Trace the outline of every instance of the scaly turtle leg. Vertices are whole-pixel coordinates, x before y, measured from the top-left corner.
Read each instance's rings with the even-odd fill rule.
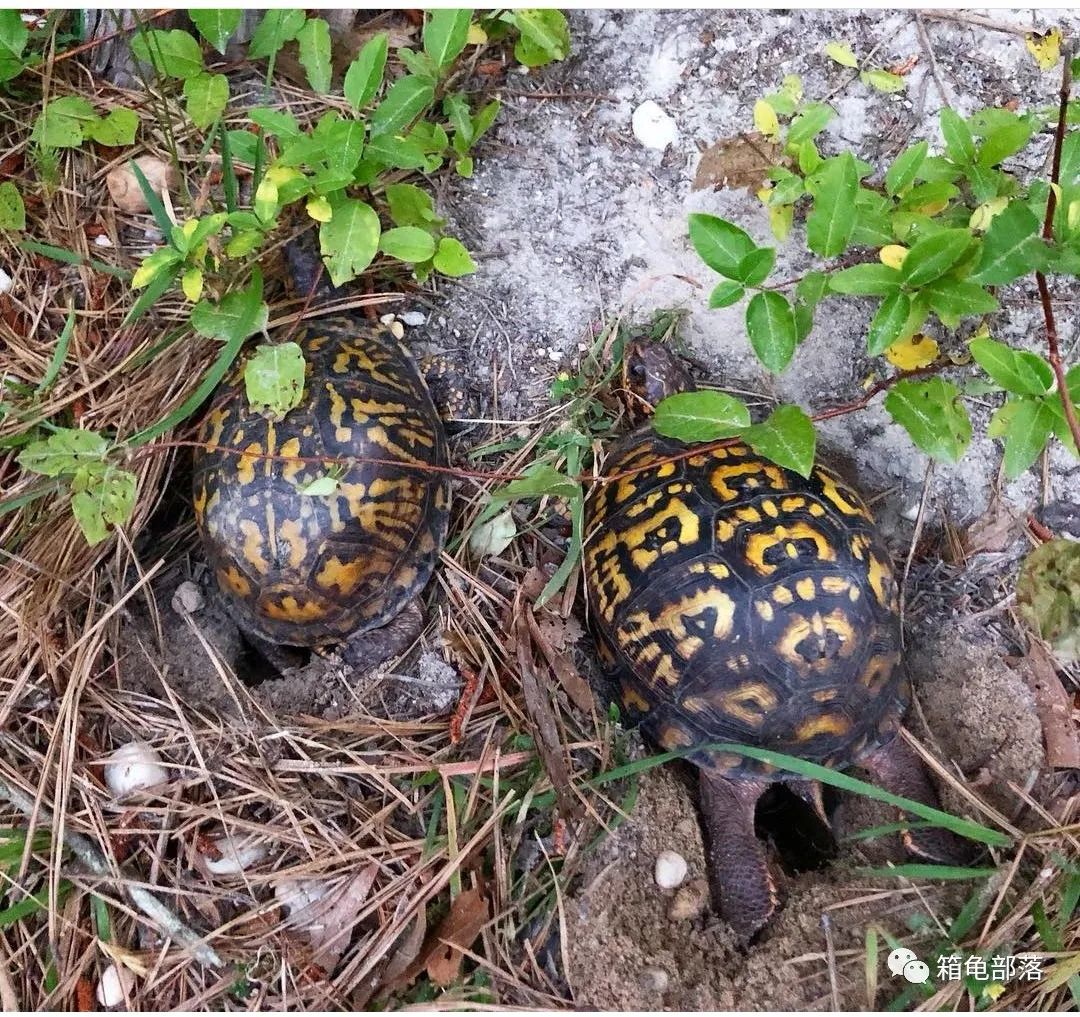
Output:
[[[757,801],[770,782],[762,780],[731,780],[702,768],[699,782],[701,810],[707,839],[706,854],[714,901],[719,901],[719,910],[742,940],[748,941],[768,922],[779,902],[778,890],[770,873],[765,848],[755,833],[755,810]]]
[[[888,743],[858,761],[858,765],[869,771],[876,779],[878,785],[894,794],[909,798],[940,810],[940,801],[922,761],[907,742],[899,731]],[[949,831],[939,827],[903,831],[901,836],[905,849],[914,856],[938,863],[961,864],[970,860],[972,852],[964,841]]]
[[[421,634],[424,622],[423,613],[418,601],[414,599],[406,604],[397,615],[384,625],[364,633],[351,636],[341,645],[341,656],[345,663],[364,672],[371,671],[387,660],[405,651]]]

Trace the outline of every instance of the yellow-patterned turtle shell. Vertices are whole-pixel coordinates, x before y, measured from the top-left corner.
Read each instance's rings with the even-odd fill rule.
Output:
[[[315,646],[376,629],[392,619],[427,584],[441,552],[447,530],[450,494],[446,475],[425,467],[447,465],[447,448],[443,428],[425,384],[410,358],[392,337],[380,335],[352,317],[322,318],[303,327],[295,337],[307,362],[302,402],[276,423],[248,407],[240,368],[221,386],[203,423],[194,464],[195,516],[211,566],[241,626],[260,638],[289,645]],[[338,479],[332,494],[304,493],[310,483],[335,472]]]
[[[604,482],[588,502],[585,570],[591,610],[603,654],[619,675],[623,707],[655,741],[669,750],[726,741],[776,750],[832,766],[844,766],[889,740],[898,728],[909,694],[900,667],[898,596],[889,556],[864,500],[831,469],[818,464],[807,479],[762,458],[742,443],[697,452],[682,443],[659,437],[647,426],[630,435],[606,460]],[[694,759],[727,776],[755,776],[770,768],[738,755],[701,752]]]

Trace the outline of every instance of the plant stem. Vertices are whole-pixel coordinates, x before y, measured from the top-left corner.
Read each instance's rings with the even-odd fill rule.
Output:
[[[1065,417],[1076,448],[1080,449],[1080,424],[1067,386],[1065,372],[1060,352],[1057,328],[1047,281],[1043,272],[1037,270],[1035,275],[1043,312],[1047,337],[1048,359],[1054,374]],[[1045,240],[1051,241],[1053,237],[1053,223],[1057,202],[1056,190],[1059,180],[1071,80],[1071,48],[1067,45],[1062,47],[1062,58],[1063,66],[1059,102],[1058,120],[1055,131],[1050,190],[1043,226],[1042,235]]]

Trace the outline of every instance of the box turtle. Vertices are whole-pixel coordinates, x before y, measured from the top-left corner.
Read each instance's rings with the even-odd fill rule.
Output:
[[[901,665],[898,594],[889,555],[865,502],[834,470],[819,461],[808,479],[768,461],[740,442],[700,450],[657,435],[647,424],[626,437],[605,459],[602,482],[587,503],[585,570],[591,617],[603,659],[618,677],[622,706],[652,740],[669,750],[727,742],[775,750],[831,767],[863,766],[885,789],[935,806],[938,800],[921,762],[898,733],[910,696]],[[689,757],[697,764],[711,880],[723,914],[746,940],[766,924],[779,902],[764,848],[755,835],[755,804],[771,783],[784,782],[824,818],[819,785],[778,775],[772,767],[741,755],[704,749]],[[630,383],[643,399],[654,403],[671,389],[663,350],[652,346],[643,358],[631,347]],[[910,852],[940,862],[963,857],[961,841],[940,828],[907,831],[903,837]]]
[[[245,397],[242,365],[221,385],[203,422],[194,463],[194,501],[197,523],[211,567],[238,623],[248,635],[275,645],[315,646],[347,640],[354,660],[375,663],[415,637],[421,616],[414,602],[431,577],[447,533],[450,493],[447,475],[427,468],[447,465],[447,446],[442,424],[419,370],[394,338],[349,315],[310,320],[294,336],[306,359],[302,402],[276,422],[250,408]],[[332,493],[305,493],[308,484],[336,470]]]

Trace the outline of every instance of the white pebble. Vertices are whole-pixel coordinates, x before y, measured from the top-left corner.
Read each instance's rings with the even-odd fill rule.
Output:
[[[661,993],[665,992],[669,984],[669,976],[667,972],[661,968],[651,967],[647,967],[641,970],[640,983],[644,989],[657,993]]]
[[[169,773],[161,764],[161,757],[148,743],[136,741],[122,746],[115,751],[104,764],[104,776],[106,784],[115,797],[121,798],[133,791],[147,788],[166,783],[169,779]]]
[[[384,325],[389,325],[395,321],[395,314],[391,313],[383,314],[379,319],[380,323]]]
[[[675,141],[678,132],[675,120],[652,100],[648,100],[636,108],[632,116],[632,129],[635,136],[642,145],[650,149],[663,150]]]
[[[233,838],[226,835],[214,839],[212,843],[220,853],[221,857],[216,859],[204,854],[206,869],[212,874],[219,875],[236,874],[246,870],[266,857],[268,850],[267,841],[263,838],[251,835],[239,838]]]
[[[108,248],[112,247],[111,239],[105,234],[99,234],[94,239],[94,244],[99,247],[104,248]]]
[[[206,602],[201,590],[197,584],[189,580],[181,583],[174,593],[171,603],[173,610],[178,614],[182,616],[200,611]]]
[[[324,880],[314,879],[285,879],[275,884],[275,897],[288,916],[295,916],[311,908],[328,894],[328,886]],[[323,925],[321,918],[322,908],[319,912],[306,915],[307,920],[300,923],[305,928],[311,930],[321,929]]]
[[[130,995],[135,983],[134,975],[127,968],[119,968],[116,964],[111,964],[104,969],[97,987],[96,994],[97,1001],[102,1007],[109,1008],[125,1004],[125,997]]]
[[[410,327],[419,327],[426,323],[426,317],[423,313],[415,311],[409,311],[400,315],[400,319],[406,325]]]
[[[399,340],[403,339],[405,332],[404,324],[400,320],[395,320],[390,323],[389,328],[394,337]]]
[[[2,269],[0,269],[0,293],[6,293],[11,290],[13,283],[12,278]]]
[[[674,889],[681,885],[687,876],[688,868],[686,860],[677,852],[666,850],[658,855],[655,866],[655,880],[658,886],[664,889]]]

